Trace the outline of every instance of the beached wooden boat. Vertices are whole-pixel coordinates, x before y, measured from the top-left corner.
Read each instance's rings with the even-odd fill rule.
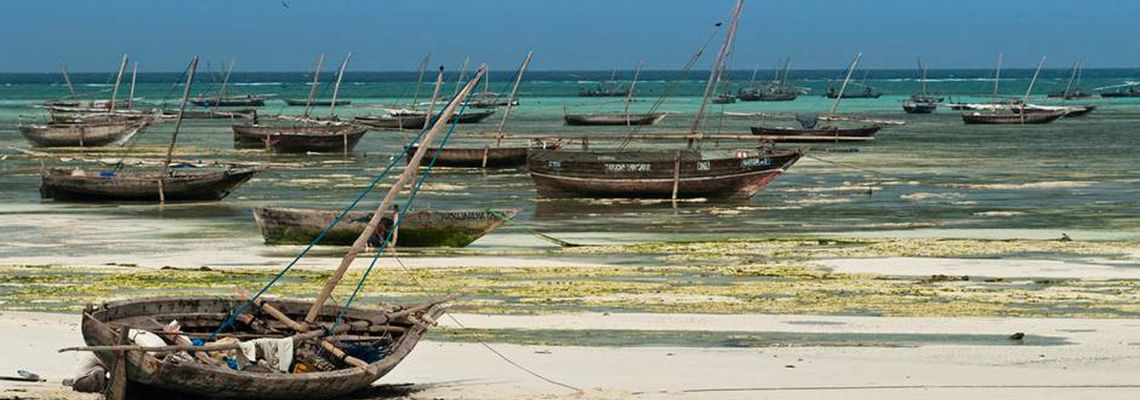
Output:
[[[121,145],[148,126],[153,120],[142,118],[111,118],[103,120],[64,122],[56,122],[40,125],[22,125],[18,127],[21,133],[34,147],[94,147],[110,145]]]
[[[244,96],[221,97],[200,97],[192,99],[188,102],[199,107],[260,107],[265,105],[265,98],[261,96],[251,95],[242,95]]]
[[[696,198],[719,199],[747,199],[794,164],[803,154],[798,151],[766,151],[746,150],[724,151],[671,150],[586,151],[569,151],[533,150],[528,154],[527,167],[540,198],[620,198],[681,199]]]
[[[325,100],[313,99],[311,102],[305,99],[281,99],[289,106],[304,106],[308,105],[313,106],[328,107],[334,105],[333,100]],[[336,106],[345,106],[351,104],[351,100],[339,99],[335,103]]]
[[[316,329],[294,335],[295,364],[330,365],[336,369],[297,373],[238,371],[223,365],[211,365],[171,354],[187,354],[183,352],[151,352],[133,351],[126,354],[126,374],[131,382],[180,393],[186,393],[212,398],[305,399],[326,399],[337,398],[366,389],[389,372],[407,356],[426,333],[429,325],[425,320],[435,321],[444,311],[438,305],[430,303],[422,305],[389,306],[377,309],[350,308],[346,310],[334,336],[326,336],[328,342],[344,347],[365,343],[376,352],[378,359],[362,367],[347,366],[344,362],[314,355],[321,351],[317,340],[324,330]],[[161,332],[167,323],[177,319],[183,333],[203,337],[213,333],[223,322],[229,313],[245,301],[242,297],[192,297],[142,298],[107,302],[97,307],[89,306],[83,313],[81,329],[85,343],[90,346],[111,346],[119,344],[119,330],[131,329]],[[246,335],[281,337],[272,333],[288,329],[277,320],[264,321],[251,317],[267,307],[259,306],[249,310],[220,337],[240,337]],[[312,302],[263,298],[262,302],[295,321],[303,321]],[[331,304],[320,308],[316,326],[330,329],[342,309]],[[117,359],[114,351],[95,351],[105,366],[114,366]]]
[[[564,121],[566,125],[573,126],[632,126],[653,125],[666,117],[668,113],[660,112],[649,112],[651,113],[638,114],[634,113],[626,114],[568,114],[564,115]]]
[[[522,210],[516,209],[470,209],[466,210],[431,210],[409,211],[403,213],[395,238],[397,247],[464,247],[497,228]],[[253,210],[254,218],[262,234],[266,244],[308,244],[335,221],[341,210],[267,207],[258,207]],[[322,245],[350,245],[362,233],[365,224],[373,217],[372,211],[351,211],[320,241]],[[376,233],[378,238],[387,237],[388,231]]]
[[[427,118],[426,114],[422,113],[408,112],[401,112],[392,114],[377,116],[358,116],[354,118],[354,122],[372,129],[380,130],[393,129],[397,130],[412,129],[419,129],[423,127]],[[448,123],[456,122],[462,124],[469,124],[481,122],[495,113],[492,109],[488,111],[473,111],[465,112],[461,115],[454,115],[449,119]]]
[[[347,122],[335,121],[301,120],[284,120],[266,124],[254,123],[237,124],[232,126],[236,148],[264,148],[277,153],[337,152],[351,152],[367,131],[367,129]]]
[[[1015,113],[985,113],[981,112],[963,113],[961,116],[964,123],[969,124],[1044,124],[1053,122],[1065,116],[1068,111],[1055,111],[1053,112],[1037,112]]]
[[[150,201],[157,202],[164,196],[166,201],[215,201],[220,200],[253,177],[260,170],[253,167],[230,167],[205,171],[200,171],[188,168],[172,168],[169,174],[164,175],[159,171],[86,171],[78,169],[56,167],[45,169],[41,174],[41,197],[64,201]]]
[[[753,135],[770,136],[797,136],[820,137],[836,137],[840,138],[851,137],[861,138],[872,137],[884,127],[881,125],[874,124],[870,125],[857,127],[834,127],[836,126],[806,128],[802,127],[786,127],[754,126],[749,128]]]

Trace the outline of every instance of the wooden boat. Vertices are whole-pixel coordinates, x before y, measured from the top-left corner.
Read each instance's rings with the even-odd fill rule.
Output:
[[[660,112],[652,112],[641,114],[568,114],[564,115],[565,124],[571,126],[632,126],[653,125],[666,117],[668,113]]]
[[[1046,106],[1029,104],[1018,106],[1013,106],[1009,107],[1009,111],[1016,113],[1047,113],[1061,111],[1067,112],[1063,118],[1081,117],[1086,116],[1098,107],[1094,104],[1079,106]]]
[[[884,127],[882,125],[872,124],[874,125],[862,126],[853,128],[839,127],[814,127],[810,128],[796,127],[777,127],[757,126],[749,127],[753,135],[770,136],[797,136],[820,137],[837,137],[841,138],[848,137],[872,137]]]
[[[427,332],[429,325],[421,321],[427,319],[434,320],[442,314],[442,308],[434,303],[422,305],[388,306],[378,309],[348,308],[336,332],[344,338],[375,338],[371,347],[379,351],[380,359],[362,368],[333,363],[334,370],[297,373],[237,371],[225,366],[210,365],[180,357],[170,357],[168,353],[135,351],[126,353],[126,374],[131,382],[176,392],[216,398],[303,399],[333,399],[364,390],[388,373],[408,355]],[[229,313],[246,300],[239,297],[203,296],[192,297],[145,298],[111,301],[96,307],[89,305],[83,314],[81,328],[84,341],[88,346],[110,346],[118,344],[119,331],[126,328],[161,332],[165,324],[177,319],[184,333],[204,337],[215,331],[223,322]],[[239,318],[232,329],[222,333],[222,337],[248,335],[271,336],[266,328],[278,331],[287,329],[280,321],[265,321],[270,327],[247,324],[240,321],[263,322],[256,318]],[[263,299],[264,303],[294,320],[302,321],[313,303],[279,299]],[[318,350],[312,340],[300,340],[303,333],[293,336],[298,360],[307,363]],[[316,325],[331,329],[341,309],[331,304],[320,308]],[[117,358],[114,351],[95,351],[95,355],[106,365],[113,366]],[[243,315],[250,316],[261,311],[251,309]],[[330,342],[341,343],[330,335]],[[310,332],[323,333],[319,328]]]
[[[969,124],[1044,124],[1053,122],[1065,116],[1069,112],[1065,111],[1056,111],[1052,112],[1037,112],[1015,113],[984,113],[980,112],[964,113],[961,116],[964,123]]]
[[[781,89],[741,89],[736,96],[743,102],[752,102],[756,101],[765,102],[773,102],[794,101],[800,95],[800,91]]]
[[[937,108],[939,104],[938,102],[932,102],[926,101],[922,102],[913,100],[906,100],[903,104],[904,111],[909,114],[929,114],[934,112]]]
[[[1078,60],[1074,62],[1071,76],[1065,88],[1062,90],[1051,92],[1047,94],[1047,98],[1057,98],[1067,100],[1090,98],[1092,95],[1088,93],[1084,92],[1080,89],[1080,82],[1083,72],[1083,60]]]
[[[254,119],[258,116],[256,109],[250,108],[244,109],[233,109],[219,110],[215,109],[195,110],[187,110],[183,112],[183,119]],[[177,110],[163,110],[163,116],[172,116],[177,115]]]
[[[1129,98],[1140,97],[1140,91],[1135,87],[1129,87],[1129,88],[1122,90],[1110,92],[1104,92],[1100,93],[1100,97],[1105,98]]]
[[[42,125],[20,125],[19,129],[21,133],[34,147],[96,147],[110,145],[121,145],[132,137],[146,128],[152,121],[151,119],[117,118],[113,118],[105,120],[81,121],[77,122],[54,122]]]
[[[55,167],[42,171],[41,197],[64,201],[152,201],[156,202],[160,200],[160,184],[165,201],[219,201],[259,172],[255,167],[227,168],[220,170],[204,171],[184,170],[174,167],[166,177],[159,171],[111,171],[89,172],[75,169]]]
[[[291,120],[266,124],[252,123],[233,125],[235,148],[263,148],[279,153],[334,152],[351,152],[367,131],[367,129],[347,122],[308,120]]]
[[[190,103],[199,107],[260,107],[265,105],[265,98],[261,96],[251,95],[243,95],[245,96],[221,97],[199,97],[190,100]]]
[[[289,106],[305,106],[308,104],[312,106],[327,107],[334,105],[332,100],[312,100],[311,103],[304,99],[281,99]],[[337,99],[335,105],[338,106],[345,106],[351,104],[351,100]]]
[[[795,163],[803,154],[797,151],[780,151],[762,152],[754,150],[718,151],[703,152],[696,150],[649,150],[612,152],[531,150],[528,154],[527,167],[540,198],[633,198],[672,199],[704,198],[711,199],[747,199]]]
[[[403,213],[395,238],[397,247],[465,247],[500,226],[522,210],[516,209],[470,209],[466,210],[432,210],[410,211]],[[308,244],[335,221],[341,210],[268,207],[258,207],[253,210],[254,218],[262,234],[266,244]],[[351,245],[363,230],[365,224],[374,216],[372,211],[350,211],[318,244],[327,245]],[[387,237],[388,232],[380,232],[376,234],[380,238]],[[432,156],[427,153],[425,160]]]
[[[369,128],[381,130],[390,129],[395,129],[399,130],[408,129],[419,129],[423,127],[427,118],[425,113],[402,112],[379,116],[358,116],[354,118],[354,122]],[[492,109],[487,111],[475,111],[465,112],[461,115],[454,115],[449,119],[448,123],[470,124],[481,122],[495,113]]]
[[[735,95],[728,93],[722,93],[710,101],[715,104],[730,104],[734,103],[738,100]]]
[[[870,87],[863,87],[863,90],[852,92],[844,92],[842,96],[845,99],[876,99],[882,96],[882,93],[877,91]],[[831,99],[835,99],[839,97],[839,92],[835,91],[833,87],[828,89],[824,96]]]

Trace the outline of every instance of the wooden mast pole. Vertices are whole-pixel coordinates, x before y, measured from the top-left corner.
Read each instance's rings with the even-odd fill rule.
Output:
[[[1003,60],[1003,53],[999,53],[997,63],[995,69],[995,74],[993,94],[993,102],[996,103],[1000,101],[999,90],[1001,72]]]
[[[304,118],[309,116],[316,93],[319,86],[319,78],[321,69],[325,60],[325,56],[322,52],[319,57],[316,66],[313,80],[308,97],[306,101],[306,106],[303,114]]]
[[[329,110],[330,117],[334,116],[337,100],[345,69],[352,55],[351,51],[350,53],[347,53],[338,71],[336,79],[332,96],[332,99]]]
[[[497,128],[496,142],[496,146],[500,146],[503,136],[503,130],[514,104],[521,82],[523,76],[528,67],[533,55],[533,51],[529,51],[527,55],[520,67],[511,91],[507,99],[507,104],[505,107],[504,114]]]
[[[840,90],[832,107],[829,114],[833,115],[837,112],[838,108],[849,82],[854,71],[862,57],[862,53],[860,51],[850,65],[848,69],[844,80],[841,86]]]
[[[133,110],[133,100],[135,96],[135,90],[138,62],[133,63],[131,79],[129,94],[127,102],[128,110]]]
[[[1043,55],[1039,63],[1032,79],[1029,86],[1023,99],[1024,102],[1027,102],[1030,95],[1032,91],[1039,76],[1039,74],[1046,60],[1046,56]]]
[[[1080,60],[1076,60],[1073,65],[1071,76],[1065,89],[1063,93],[1062,100],[1068,100],[1069,98],[1070,90],[1072,89],[1074,82],[1076,78]]]
[[[421,88],[428,63],[430,62],[431,54],[429,51],[423,58],[420,63],[418,76],[416,84],[414,91],[414,95],[411,104],[411,109],[415,109],[418,102],[418,97],[420,93]]]
[[[440,65],[435,86],[432,97],[425,115],[425,121],[421,129],[427,129],[432,125],[433,121],[431,120],[433,112],[437,102],[438,101],[444,78],[444,67]]]
[[[467,56],[462,63],[458,74],[454,94],[453,92],[453,97],[458,95],[459,89],[460,91],[460,86],[465,77],[469,63],[471,57]]]
[[[233,69],[236,63],[236,59],[232,59],[225,71],[221,88],[219,91],[218,97],[215,106],[220,105],[222,101],[226,96],[228,87],[228,82],[230,78]]]
[[[118,91],[121,84],[124,72],[128,62],[128,58],[126,54],[123,55],[121,63],[117,76],[115,85],[112,92],[111,101],[109,109],[112,113],[115,110],[117,98]]]
[[[633,95],[635,90],[637,81],[638,81],[640,72],[644,64],[644,60],[642,60],[637,66],[627,93],[623,114],[626,118],[627,126],[631,125],[631,121],[630,108],[631,108]]]
[[[918,66],[920,74],[921,88],[921,94],[925,97],[927,94],[927,83],[926,79],[927,75],[926,72],[926,68],[920,56],[918,59]]]
[[[176,145],[178,135],[181,125],[195,75],[199,58],[196,55],[192,57],[183,95],[181,101],[172,136],[163,165],[163,172],[159,179],[159,190],[160,204],[165,203],[164,186],[166,178],[170,173],[170,165],[172,161],[173,152]]]
[[[717,83],[722,69],[721,66],[731,49],[739,19],[744,4],[744,0],[738,0],[733,12],[731,21],[719,54],[714,61],[701,103],[690,130],[690,133],[696,137],[688,140],[687,146],[690,150],[701,141],[700,125],[708,106],[711,97],[716,88]]]
[[[449,103],[431,129],[427,132],[402,173],[397,179],[373,214],[367,225],[343,258],[338,268],[326,283],[314,301],[306,316],[305,321],[311,323],[315,322],[323,306],[357,256],[375,233],[377,227],[396,197],[400,193],[407,182],[412,179],[428,149],[437,136],[449,123],[447,122],[467,96],[484,76],[486,70],[485,66],[481,66],[475,75]]]
[[[74,88],[65,64],[61,63],[60,65],[61,71],[69,92],[69,97],[75,97],[76,95]]]

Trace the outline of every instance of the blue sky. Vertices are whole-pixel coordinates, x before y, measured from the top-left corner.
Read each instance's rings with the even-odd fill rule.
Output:
[[[514,69],[529,48],[535,51],[534,69],[549,70],[630,68],[643,58],[648,69],[671,69],[683,65],[715,22],[726,18],[735,0],[444,0],[324,1],[282,0],[103,0],[97,1],[63,0],[9,1],[0,10],[0,35],[6,39],[0,50],[0,72],[54,72],[63,61],[74,71],[107,71],[116,68],[120,53],[128,52],[144,71],[181,71],[192,53],[215,62],[236,57],[241,71],[298,71],[310,68],[318,53],[325,52],[335,62],[347,51],[354,52],[351,70],[414,70],[422,54],[432,51],[434,64],[456,65],[466,55],[500,69]],[[992,68],[997,52],[1005,52],[1007,67],[1031,68],[1042,54],[1048,54],[1050,67],[1067,69],[1075,58],[1083,57],[1088,67],[1140,67],[1140,48],[1135,43],[1140,0],[962,0],[942,1],[892,0],[750,0],[746,3],[732,68],[773,67],[781,56],[791,56],[796,68],[840,69],[859,51],[865,52],[864,66],[871,68],[912,68],[920,54],[931,68]]]

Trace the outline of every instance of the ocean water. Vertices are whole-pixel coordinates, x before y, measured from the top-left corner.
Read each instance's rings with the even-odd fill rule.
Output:
[[[526,235],[531,229],[584,241],[806,235],[929,232],[1030,232],[1043,237],[1060,237],[1062,232],[1082,238],[1140,238],[1140,99],[1090,99],[1077,102],[1102,105],[1091,115],[1039,126],[967,126],[947,107],[931,115],[905,115],[900,103],[919,87],[913,71],[872,71],[867,83],[887,94],[880,98],[844,100],[839,111],[907,121],[905,125],[885,128],[872,143],[782,146],[808,148],[809,155],[749,201],[726,203],[694,201],[678,204],[625,201],[539,201],[525,171],[436,169],[415,206],[421,208],[518,207],[524,211],[494,235]],[[140,221],[156,221],[185,229],[162,230],[154,240],[205,237],[256,239],[258,235],[249,210],[260,205],[343,207],[398,153],[406,138],[403,133],[369,132],[352,155],[271,155],[258,150],[233,150],[229,121],[187,121],[179,137],[178,157],[278,163],[221,202],[161,208],[150,205],[68,204],[39,199],[39,167],[43,165],[87,165],[58,157],[113,158],[121,151],[107,149],[80,154],[45,150],[47,158],[19,152],[31,148],[16,129],[19,123],[44,119],[44,112],[32,106],[67,93],[58,74],[0,74],[0,240],[0,258],[65,251],[52,240],[68,222],[96,216],[115,216],[99,227],[109,232],[127,232]],[[606,72],[530,72],[521,87],[521,102],[505,126],[509,133],[595,137],[592,146],[603,147],[629,132],[626,128],[565,127],[560,120],[565,109],[574,112],[621,111],[621,99],[583,99],[574,94],[611,75]],[[825,113],[834,103],[821,95],[843,71],[793,71],[791,79],[812,92],[792,102],[713,105],[702,130],[710,133],[747,134],[749,126],[767,121],[722,115],[722,111]],[[340,94],[354,105],[336,110],[343,117],[377,113],[367,106],[409,102],[415,91],[416,73],[349,73]],[[262,113],[300,113],[277,99],[307,96],[309,76],[301,73],[237,73],[230,93],[274,94]],[[673,113],[659,125],[642,129],[640,133],[686,131],[700,102],[703,72],[694,72],[680,80],[659,109]],[[965,101],[987,100],[992,87],[991,70],[943,70],[930,72],[929,91]],[[180,93],[179,74],[141,74],[135,96],[145,103],[171,103]],[[674,71],[644,71],[633,110],[645,111],[679,74]],[[174,124],[161,124],[142,133],[128,146],[132,156],[160,158]],[[1084,90],[1140,78],[1140,70],[1085,70]],[[1033,71],[1006,70],[1001,81],[1002,96],[1023,96]],[[77,74],[72,77],[79,90],[108,96],[111,74]],[[1048,69],[1038,83],[1035,103],[1060,103],[1043,99],[1045,92],[1065,87],[1068,71]],[[494,130],[502,110],[481,124],[459,125],[459,132]],[[491,91],[508,92],[510,73],[492,74]],[[749,148],[755,142],[705,142],[705,148]],[[207,92],[220,79],[204,76],[195,87],[195,92]],[[455,137],[449,144],[482,147],[482,140]],[[654,141],[632,146],[664,148],[680,144]],[[444,92],[455,90],[456,78],[449,75]],[[733,71],[732,76],[747,79],[751,71]],[[427,87],[419,93],[422,101],[431,93]]]

